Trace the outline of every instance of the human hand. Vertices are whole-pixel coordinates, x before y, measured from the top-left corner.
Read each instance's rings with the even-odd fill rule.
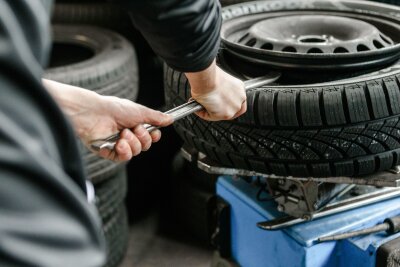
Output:
[[[211,121],[228,120],[233,119],[245,113],[247,108],[246,95],[243,82],[225,72],[217,66],[216,67],[215,60],[206,70],[194,73],[185,73],[191,86],[191,97],[201,104],[206,109],[195,113],[203,119]]]
[[[172,117],[161,112],[150,109],[128,100],[110,96],[102,96],[94,92],[80,88],[48,80],[43,80],[43,84],[53,96],[72,122],[76,132],[86,146],[90,149],[90,145],[91,141],[104,138],[121,131],[120,138],[117,142],[114,150],[102,149],[96,153],[101,157],[115,161],[126,161],[137,155],[141,152],[149,149],[152,143],[159,141],[161,137],[161,133],[158,129],[150,133],[143,127],[145,123],[161,127],[171,124],[173,121]]]

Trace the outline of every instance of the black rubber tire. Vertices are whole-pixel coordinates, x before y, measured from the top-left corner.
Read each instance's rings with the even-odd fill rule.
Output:
[[[251,0],[220,0],[221,6],[223,7],[235,4],[246,2],[253,1]]]
[[[107,258],[106,262],[105,267],[115,267],[119,265],[123,259],[126,252],[129,240],[129,230],[128,219],[126,209],[124,205],[120,205],[118,209],[113,216],[109,218],[109,220],[104,223],[103,228],[104,235],[106,240],[107,250]]]
[[[52,17],[52,23],[57,24],[86,24],[102,26],[108,28],[112,28],[121,29],[119,28],[130,26],[131,24],[128,13],[118,6],[108,3],[61,3],[55,5],[53,10]]]
[[[206,173],[198,168],[196,162],[189,162],[182,156],[180,152],[178,152],[173,159],[172,164],[171,172],[171,176],[173,180],[182,180],[189,181],[198,188],[207,192],[214,193],[216,192],[216,183],[219,175],[210,174]]]
[[[400,5],[400,1],[398,0],[371,0],[373,1],[380,2],[388,4],[396,5]]]
[[[240,3],[248,2],[254,0],[220,0],[221,6],[223,7]],[[396,5],[400,5],[400,1],[398,0],[369,0],[371,1],[380,2],[388,4]]]
[[[106,220],[116,212],[119,206],[123,203],[127,193],[127,173],[126,168],[122,168],[121,170],[116,173],[113,177],[95,186],[96,205],[101,218],[104,222]]]
[[[171,214],[175,221],[170,223],[176,223],[179,227],[181,232],[185,232],[187,233],[196,240],[208,245],[211,243],[212,233],[214,229],[212,228],[213,222],[213,214],[216,205],[215,182],[211,191],[192,180],[191,174],[183,170],[183,172],[177,174],[171,182],[171,204],[162,210],[166,210],[166,216],[164,217],[171,219]],[[197,170],[198,173],[203,171]],[[211,184],[212,179],[209,179]]]
[[[253,170],[264,173],[288,176],[303,177],[356,176],[389,169],[400,163],[400,64],[395,64],[387,69],[356,78],[340,81],[310,85],[284,86],[265,86],[247,91],[248,105],[248,113],[234,121],[216,122],[206,122],[193,115],[179,121],[174,124],[178,132],[187,144],[206,154],[213,160],[223,165]],[[250,12],[257,3],[267,4],[276,8],[294,9],[312,5],[317,9],[319,4],[335,7],[341,4],[348,10],[353,4],[357,6],[357,12],[380,12],[391,8],[390,6],[364,1],[336,1],[334,6],[331,1],[297,1],[291,5],[283,5],[281,1],[271,0],[239,4],[229,7],[229,12],[235,9]],[[173,106],[186,102],[190,96],[190,87],[184,74],[165,67],[165,85],[168,103]],[[226,69],[222,58],[221,67]],[[399,25],[400,20],[393,18]],[[369,6],[363,10],[362,5]]]
[[[109,30],[90,26],[76,25],[77,26],[55,25],[53,28],[53,43],[57,44],[78,46],[90,50],[94,55],[83,61],[71,64],[48,68],[45,73],[44,77],[50,79],[65,83],[90,89],[101,94],[125,97],[132,100],[136,99],[138,88],[138,71],[135,51],[132,46],[125,38],[118,34]],[[66,59],[72,56],[66,50],[61,57]]]
[[[72,55],[66,46],[62,54],[58,53],[58,67],[51,67],[47,69],[44,75],[45,78],[89,89],[104,95],[111,95],[132,100],[136,100],[138,89],[138,71],[136,55],[135,51],[131,44],[123,37],[112,31],[90,26],[72,26],[58,25],[53,27],[53,33],[54,43],[65,45],[72,45],[81,49],[89,50],[93,55],[88,57],[85,53],[82,60],[78,54],[78,61],[70,64],[64,64],[63,60],[68,61]],[[114,174],[118,171],[120,164],[115,163],[101,158],[92,153],[82,145],[82,152],[88,176],[94,184],[101,182]]]

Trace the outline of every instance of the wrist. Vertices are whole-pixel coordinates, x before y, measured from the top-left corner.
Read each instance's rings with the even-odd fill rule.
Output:
[[[195,95],[201,95],[209,93],[213,91],[217,88],[217,82],[218,84],[217,77],[218,79],[217,72],[217,68],[215,60],[214,60],[209,67],[208,67],[202,71],[197,72],[185,73],[186,76],[190,84],[192,96]]]

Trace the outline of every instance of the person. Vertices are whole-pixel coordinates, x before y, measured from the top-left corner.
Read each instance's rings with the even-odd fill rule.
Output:
[[[167,126],[173,122],[170,116],[124,99],[99,95],[88,90],[41,79],[42,74],[48,60],[51,41],[49,31],[49,16],[52,0],[0,0],[0,185],[0,266],[101,266],[105,259],[105,247],[98,216],[94,208],[86,199],[85,176],[75,138],[77,134],[87,146],[93,140],[106,137],[122,130],[114,152],[104,149],[99,152],[100,156],[118,161],[128,160],[146,150],[161,137],[160,131],[149,133],[141,125],[147,123],[157,126]],[[134,23],[157,53],[173,68],[185,73],[191,86],[192,97],[204,106],[205,110],[196,114],[204,119],[213,121],[237,118],[246,111],[246,98],[242,82],[226,73],[216,66],[215,60],[219,45],[219,30],[221,25],[220,6],[217,0],[204,1],[188,0],[165,0],[129,1],[119,2],[130,10]]]

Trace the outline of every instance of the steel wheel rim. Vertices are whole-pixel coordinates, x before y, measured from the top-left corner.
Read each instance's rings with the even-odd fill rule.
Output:
[[[277,68],[292,69],[323,70],[364,69],[371,68],[382,65],[389,64],[396,60],[400,54],[400,27],[398,21],[392,21],[388,18],[383,18],[375,14],[374,15],[356,14],[351,12],[331,11],[318,11],[318,16],[340,17],[341,21],[355,20],[363,24],[367,23],[369,29],[379,29],[379,31],[369,35],[363,39],[367,41],[369,48],[375,50],[341,53],[306,53],[307,44],[303,52],[275,51],[270,48],[264,49],[260,47],[264,44],[272,44],[267,42],[261,43],[259,39],[255,38],[255,43],[248,43],[254,36],[254,32],[252,32],[253,36],[248,32],[250,28],[258,23],[268,24],[268,20],[279,20],[293,16],[315,16],[316,11],[285,11],[283,12],[274,12],[248,15],[235,18],[224,22],[221,31],[221,36],[223,47],[226,52],[247,62],[259,64]],[[381,44],[374,47],[374,40]],[[314,47],[320,47],[322,46],[314,43]],[[247,37],[245,33],[249,33]]]

